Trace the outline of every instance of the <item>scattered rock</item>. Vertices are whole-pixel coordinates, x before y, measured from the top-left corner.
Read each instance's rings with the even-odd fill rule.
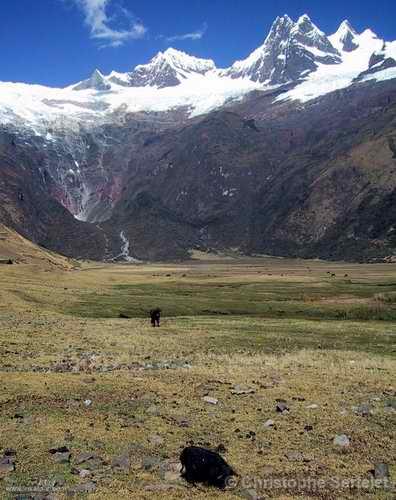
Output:
[[[161,464],[160,469],[160,477],[167,482],[181,482],[181,475],[182,467],[181,463],[177,461],[167,460]]]
[[[295,451],[290,451],[292,452],[288,452],[285,454],[286,458],[290,461],[304,461],[304,456],[301,452]]]
[[[92,458],[83,463],[84,467],[92,471],[96,471],[101,469],[104,467],[105,463],[100,457],[94,457],[96,458]]]
[[[185,428],[189,428],[191,425],[189,420],[183,417],[178,417],[180,418],[176,418],[176,424],[180,427]]]
[[[277,401],[276,410],[279,413],[286,413],[290,411],[288,405],[287,407],[286,401],[282,400]]]
[[[340,435],[336,435],[333,440],[333,443],[335,446],[344,447],[342,448],[349,447],[350,443],[350,439],[344,434]]]
[[[65,446],[60,446],[62,447],[54,448],[49,449],[49,453],[53,455],[57,453],[66,453],[71,451]]]
[[[53,454],[54,460],[57,463],[61,464],[65,464],[70,462],[71,454],[70,452],[67,452],[63,453],[57,453]]]
[[[152,405],[148,407],[146,411],[147,414],[153,416],[159,416],[160,414],[160,410],[156,405]]]
[[[242,497],[248,500],[261,500],[262,498],[257,492],[255,489],[243,489],[245,490],[241,490],[240,493]]]
[[[244,395],[251,394],[255,393],[255,390],[246,386],[242,385],[235,385],[231,392],[234,395]]]
[[[69,462],[71,457],[71,454],[69,449],[65,446],[62,446],[57,448],[53,448],[49,450],[49,453],[53,455],[54,461],[57,463],[64,464]]]
[[[22,423],[26,425],[29,425],[33,423],[33,418],[30,416],[26,416],[18,413],[16,414],[15,414],[13,418],[15,419],[20,423]]]
[[[95,454],[94,454],[90,452],[86,453],[82,453],[76,456],[74,460],[75,465],[79,465],[93,458],[95,458]]]
[[[90,452],[82,453],[75,458],[74,463],[76,465],[82,465],[82,468],[92,471],[97,471],[102,469],[107,464],[102,458],[95,454]]]
[[[12,462],[4,462],[3,459],[0,462],[0,476],[5,475],[15,470],[15,464]]]
[[[371,408],[369,404],[365,403],[360,405],[359,406],[354,408],[354,410],[355,414],[356,414],[363,417],[368,417],[371,413]]]
[[[0,478],[14,471],[15,469],[16,452],[12,449],[6,449],[2,458],[0,458]]]
[[[390,475],[389,467],[388,464],[382,463],[376,463],[374,469],[374,478],[377,479],[389,479]]]
[[[86,478],[92,476],[92,472],[90,470],[86,469],[82,469],[78,471],[78,475],[82,478]]]
[[[385,404],[385,408],[387,409],[396,411],[396,399],[389,399]]]
[[[87,494],[95,492],[96,488],[96,484],[94,482],[90,481],[91,482],[84,483],[77,485],[72,488],[67,492],[68,496],[73,496],[81,494]]]
[[[160,435],[156,434],[151,436],[150,435],[149,440],[150,444],[154,446],[159,446],[163,444],[164,442],[164,440]]]
[[[216,405],[218,404],[218,399],[217,399],[213,397],[208,396],[204,396],[203,399],[203,401],[209,404]]]
[[[142,468],[147,471],[151,470],[159,466],[160,462],[161,462],[159,458],[157,457],[151,456],[147,456],[149,457],[145,457],[142,461]]]
[[[128,454],[123,454],[119,456],[114,458],[112,462],[112,468],[119,472],[128,473],[130,469],[131,465],[130,459]]]
[[[4,453],[4,457],[10,458],[11,456],[15,460],[17,454],[15,450],[10,448],[6,449],[5,449]]]
[[[88,407],[92,405],[92,400],[88,399],[84,401],[84,404],[87,408]]]
[[[155,361],[144,363],[143,362],[143,366],[142,366],[144,370],[150,370],[171,369],[181,369],[179,368],[191,369],[192,367],[191,363],[187,361],[177,360],[166,362],[168,361]]]
[[[65,486],[66,482],[64,475],[60,475],[58,474],[54,476],[52,476],[48,481],[47,479],[47,484],[53,488],[62,488]]]

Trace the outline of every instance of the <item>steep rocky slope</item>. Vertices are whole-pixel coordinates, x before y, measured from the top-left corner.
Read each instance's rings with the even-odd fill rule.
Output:
[[[80,222],[57,200],[55,194],[57,187],[51,176],[41,168],[46,161],[46,157],[42,149],[31,144],[17,144],[15,135],[1,130],[0,135],[0,221],[9,227],[15,229],[22,235],[43,246],[70,256],[79,257],[102,258],[105,254],[105,238],[101,231],[94,226]]]
[[[145,150],[139,161],[140,168],[130,177],[127,189],[115,208],[111,223],[125,230],[136,256],[143,259],[148,247],[152,257],[185,254],[192,245],[221,249],[235,247],[246,253],[265,253],[339,259],[375,259],[394,254],[396,241],[394,237],[396,172],[395,146],[396,134],[396,86],[392,81],[373,86],[365,82],[347,90],[338,91],[304,105],[296,106],[292,103],[273,104],[274,93],[256,95],[229,110],[216,112],[187,125],[182,130],[165,132]]]

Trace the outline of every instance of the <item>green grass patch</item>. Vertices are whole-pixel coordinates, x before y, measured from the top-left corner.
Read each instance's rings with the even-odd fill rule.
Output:
[[[396,307],[393,302],[374,300],[379,288],[385,284],[346,283],[327,280],[322,282],[308,283],[291,281],[277,282],[241,282],[189,283],[175,282],[148,284],[118,285],[107,289],[100,293],[93,292],[81,297],[65,308],[65,313],[90,318],[117,318],[121,312],[132,318],[146,317],[151,308],[159,306],[167,317],[234,315],[259,316],[269,318],[381,321],[396,321]],[[362,299],[367,299],[367,303],[362,303]],[[387,286],[395,287],[394,283]]]

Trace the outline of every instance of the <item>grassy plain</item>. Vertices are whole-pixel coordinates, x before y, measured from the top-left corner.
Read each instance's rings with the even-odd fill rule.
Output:
[[[256,482],[256,493],[265,498],[393,498],[390,490],[361,488],[358,481],[369,477],[375,463],[389,463],[392,479],[396,479],[395,409],[396,395],[396,264],[362,265],[264,258],[256,259],[212,259],[172,265],[106,265],[91,263],[45,266],[38,263],[0,266],[0,454],[9,447],[17,451],[15,471],[0,475],[0,498],[12,498],[39,484],[57,498],[64,498],[77,484],[95,488],[88,498],[181,498],[253,498],[246,477],[268,480],[266,488]],[[226,458],[240,474],[238,487],[225,492],[187,485],[174,474],[180,450],[190,442],[213,448],[223,444]],[[75,473],[77,456],[88,451],[104,461],[84,479]],[[163,309],[162,328],[152,329],[147,318],[147,311],[156,305]],[[65,445],[71,452],[71,463],[59,464],[47,450]],[[350,439],[350,446],[341,449],[333,444],[333,437],[345,433]],[[325,484],[316,491],[304,484],[304,478],[322,479]],[[278,398],[286,401],[291,412],[281,415],[275,410]],[[357,406],[367,403],[371,413],[365,417],[356,413]],[[121,457],[128,462],[124,471],[117,470],[113,460]],[[206,395],[219,400],[215,406],[202,400]],[[235,385],[248,389],[247,394],[235,394]],[[289,479],[285,487],[279,487],[273,479]],[[270,419],[275,423],[271,428],[263,425]],[[299,490],[291,483],[299,480]]]

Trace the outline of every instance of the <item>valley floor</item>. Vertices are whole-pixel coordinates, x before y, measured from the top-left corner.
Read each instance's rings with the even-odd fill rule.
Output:
[[[54,499],[72,495],[106,499],[215,498],[393,498],[388,484],[396,481],[396,264],[360,265],[264,258],[260,259],[196,261],[177,265],[107,265],[84,263],[67,270],[27,265],[0,266],[0,497],[11,498],[47,493]],[[190,443],[220,449],[227,460],[238,472],[237,485],[224,492],[198,486],[193,488],[179,478],[178,460],[181,449]],[[391,480],[373,482],[370,471],[379,463],[388,463]],[[152,329],[146,316],[149,308],[163,308],[162,328]],[[350,439],[346,446],[335,445],[334,438],[345,434]],[[290,412],[276,412],[278,400],[284,400]],[[11,465],[1,458],[8,451],[9,460]]]

